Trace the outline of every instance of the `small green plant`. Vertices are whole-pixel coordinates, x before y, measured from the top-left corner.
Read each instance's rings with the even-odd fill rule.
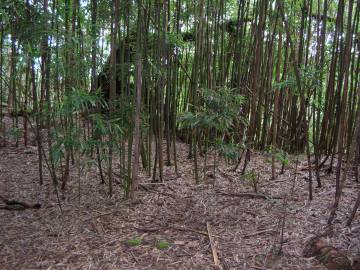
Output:
[[[266,155],[268,158],[265,159],[265,162],[270,163],[272,163],[271,157],[273,156],[276,162],[280,162],[282,165],[282,169],[281,174],[283,173],[284,167],[289,165],[290,164],[290,160],[286,152],[280,149],[273,149],[271,146],[267,148]]]
[[[250,185],[253,187],[254,191],[254,192],[258,192],[258,185],[260,180],[260,176],[259,173],[255,173],[257,172],[253,169],[250,171],[243,175],[243,178],[248,181],[249,181]]]
[[[19,140],[21,135],[22,131],[20,128],[14,127],[12,128],[11,128],[9,133],[11,137],[15,139],[17,141]]]
[[[274,155],[275,159],[276,160],[280,162],[281,162],[282,165],[280,174],[283,174],[284,172],[285,167],[289,165],[290,164],[290,160],[287,155],[287,153],[281,150],[277,150],[279,151],[276,151]]]
[[[216,148],[221,156],[225,158],[225,160],[227,163],[231,162],[235,162],[239,158],[241,146],[240,144],[230,143],[225,142],[222,140],[218,139],[215,143]]]
[[[138,246],[142,244],[142,239],[137,237],[138,238],[134,238],[127,241],[127,244],[130,246]]]
[[[163,240],[158,240],[160,241],[157,241],[156,245],[157,249],[162,250],[168,249],[170,246],[171,245],[167,242]]]
[[[275,159],[283,164],[283,165],[288,166],[290,163],[290,161],[285,152],[281,150],[279,150],[275,152]]]

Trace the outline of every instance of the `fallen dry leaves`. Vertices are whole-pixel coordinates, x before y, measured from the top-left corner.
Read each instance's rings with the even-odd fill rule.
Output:
[[[42,188],[38,185],[37,162],[37,152],[35,147],[15,147],[10,144],[0,150],[0,195],[10,199],[17,199],[31,203],[40,202],[42,206],[41,210],[11,211],[0,210],[0,269],[180,269],[216,269],[207,231],[207,222],[210,226],[221,269],[326,269],[313,258],[303,258],[302,251],[306,241],[325,226],[334,193],[334,175],[326,175],[322,177],[324,185],[321,189],[315,189],[314,200],[310,203],[307,199],[307,172],[299,170],[295,186],[295,196],[288,201],[283,251],[280,256],[275,255],[279,239],[279,226],[283,211],[283,198],[288,196],[294,168],[288,168],[276,180],[270,181],[271,167],[264,156],[258,153],[253,155],[249,168],[254,168],[261,176],[259,191],[268,197],[237,196],[233,194],[252,194],[253,190],[247,182],[241,179],[239,172],[233,172],[223,164],[220,165],[221,172],[210,182],[205,181],[200,185],[195,185],[192,170],[192,162],[187,159],[187,146],[178,143],[178,165],[181,177],[175,177],[173,166],[165,167],[165,184],[149,185],[150,179],[144,172],[140,179],[146,188],[139,189],[137,205],[123,201],[121,189],[117,186],[112,199],[107,196],[106,185],[100,185],[96,167],[91,167],[81,179],[80,204],[76,168],[72,169],[73,176],[67,191],[60,194],[64,214],[60,213],[48,174]],[[334,235],[328,242],[351,255],[360,254],[360,216],[356,216],[352,228],[344,225],[360,187],[349,177],[334,226]],[[155,248],[159,239],[170,244],[169,248],[162,250]],[[141,244],[129,247],[128,240],[141,237]],[[307,166],[304,161],[299,166]]]

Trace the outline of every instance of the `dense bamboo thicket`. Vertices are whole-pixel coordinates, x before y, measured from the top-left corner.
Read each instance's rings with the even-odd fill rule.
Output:
[[[69,167],[76,166],[81,171],[93,161],[98,165],[101,182],[107,183],[109,195],[113,193],[114,177],[119,178],[126,197],[136,198],[139,170],[143,169],[156,181],[164,181],[164,166],[172,166],[177,174],[177,139],[189,143],[188,154],[193,163],[195,183],[200,183],[210,163],[214,174],[220,158],[245,174],[253,151],[264,151],[272,156],[272,179],[277,178],[276,163],[286,166],[288,154],[307,156],[309,179],[309,199],[312,199],[313,182],[321,188],[320,169],[331,161],[327,171],[336,173],[336,190],[334,206],[328,222],[333,220],[347,173],[353,169],[358,181],[358,172],[360,137],[360,74],[360,0],[298,0],[201,0],[197,1],[175,0],[2,0],[0,6],[0,125],[2,131],[9,130],[19,144],[29,144],[29,137],[33,134],[38,147],[39,183],[43,183],[43,168],[49,170],[55,190],[66,188],[69,177]],[[12,127],[4,127],[3,120],[5,113],[13,116]]]

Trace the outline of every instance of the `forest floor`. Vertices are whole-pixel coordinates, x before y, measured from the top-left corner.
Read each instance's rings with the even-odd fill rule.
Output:
[[[179,177],[175,174],[173,165],[164,168],[165,183],[151,184],[151,179],[145,174],[141,176],[142,189],[137,193],[138,203],[132,204],[123,200],[120,187],[116,186],[113,197],[109,198],[106,185],[101,185],[96,166],[92,167],[83,172],[79,184],[76,167],[72,168],[72,178],[66,191],[60,193],[62,208],[60,212],[50,179],[45,169],[45,183],[41,187],[38,182],[37,150],[35,146],[16,146],[12,140],[0,149],[0,196],[30,203],[41,203],[41,210],[30,209],[23,211],[8,211],[0,208],[0,269],[191,269],[216,269],[208,235],[207,224],[210,226],[222,269],[326,269],[313,258],[303,259],[302,252],[305,241],[325,227],[334,195],[335,175],[321,171],[323,188],[314,188],[314,200],[310,203],[308,199],[307,165],[304,156],[300,157],[296,176],[294,163],[286,168],[285,173],[270,181],[271,166],[266,155],[253,153],[248,170],[255,169],[260,176],[259,193],[268,195],[264,198],[239,197],[244,192],[254,192],[249,182],[241,178],[240,171],[234,172],[224,164],[220,164],[215,178],[203,179],[200,185],[195,184],[192,161],[187,158],[187,146],[181,143],[177,144]],[[360,185],[354,182],[353,177],[349,175],[334,225],[334,234],[329,243],[353,256],[360,253],[360,217],[358,213],[351,227],[346,227],[345,223],[360,189]],[[281,255],[276,255],[280,245],[281,228],[284,223],[284,241]],[[159,240],[170,244],[159,250]],[[137,245],[132,246],[128,240],[141,239]]]

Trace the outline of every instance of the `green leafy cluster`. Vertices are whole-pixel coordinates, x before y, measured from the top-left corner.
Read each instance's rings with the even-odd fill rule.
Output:
[[[219,154],[224,157],[226,161],[234,161],[238,159],[240,154],[240,149],[244,147],[240,144],[232,143],[228,143],[223,140],[220,140],[220,139],[216,141],[216,147],[218,151]]]
[[[244,179],[249,181],[252,182],[256,181],[258,177],[258,175],[254,169],[251,170],[247,172],[242,176]]]
[[[191,112],[189,111],[182,114],[179,119],[183,127],[191,128],[210,129],[214,129],[220,132],[224,132],[231,128],[235,120],[240,119],[238,118],[240,107],[244,102],[244,97],[235,93],[233,89],[223,88],[214,90],[212,89],[205,89],[201,91],[203,104],[197,108],[196,112]]]
[[[107,109],[107,105],[99,93],[89,93],[85,91],[73,89],[67,93],[61,101],[55,102],[51,109],[47,108],[43,115],[44,119],[49,118],[61,122],[51,130],[51,136],[53,143],[50,150],[51,160],[55,166],[60,164],[64,156],[66,150],[80,151],[82,153],[89,153],[93,147],[103,144],[112,144],[124,134],[123,122],[123,118],[116,115],[103,114],[99,109]],[[74,120],[74,115],[83,115],[91,121],[94,131],[92,136],[85,139],[82,135],[84,132],[83,127]],[[112,140],[101,140],[107,136],[111,135]]]
[[[158,240],[160,241],[157,241],[156,245],[157,249],[162,250],[168,249],[170,247],[170,243],[167,242],[163,240]]]
[[[128,239],[127,244],[130,246],[134,246],[132,247],[137,246],[138,246],[142,244],[142,239],[140,238],[134,238],[129,240]]]
[[[137,237],[130,239],[126,242],[129,246],[134,247],[139,246],[143,244],[143,240],[141,238]],[[168,249],[171,245],[167,241],[163,240],[159,240],[157,241],[156,241],[155,245],[157,249],[162,250]]]

